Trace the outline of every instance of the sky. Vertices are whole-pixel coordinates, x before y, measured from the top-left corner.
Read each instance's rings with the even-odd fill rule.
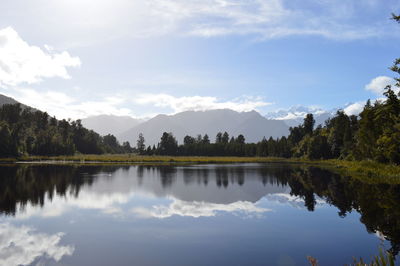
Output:
[[[263,114],[296,106],[303,106],[322,109],[343,108],[352,115],[359,112],[366,100],[379,98],[385,86],[392,83],[394,75],[388,68],[399,55],[400,25],[390,19],[392,13],[400,13],[400,1],[394,0],[138,0],[0,0],[0,93],[61,118],[75,119],[102,114],[127,115],[138,118],[151,117],[159,113],[172,114],[183,111],[228,108],[238,111],[256,110]]]

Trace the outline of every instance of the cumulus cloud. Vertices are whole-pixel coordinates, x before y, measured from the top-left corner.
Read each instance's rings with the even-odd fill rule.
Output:
[[[247,215],[255,214],[258,215],[272,210],[256,206],[254,203],[246,201],[239,201],[229,204],[218,204],[205,202],[195,201],[184,201],[176,199],[173,199],[173,201],[170,205],[166,206],[162,205],[156,205],[149,208],[145,208],[141,207],[135,208],[131,211],[139,217],[146,218],[157,218],[161,219],[168,218],[175,215],[182,216],[187,216],[196,218],[203,217],[210,217],[215,216],[218,212],[243,213]]]
[[[158,107],[164,107],[171,108],[175,113],[192,110],[193,111],[202,111],[216,109],[230,109],[241,112],[255,110],[259,107],[270,105],[272,103],[265,102],[259,97],[250,97],[236,98],[232,100],[226,101],[220,101],[215,97],[194,96],[178,97],[166,94],[143,94],[136,97],[134,101],[135,103],[143,105],[152,105]]]
[[[63,233],[47,234],[38,232],[33,228],[25,226],[19,227],[6,223],[2,223],[0,226],[0,265],[29,265],[37,258],[42,256],[59,261],[63,256],[72,255],[74,251],[74,247],[72,246],[59,244],[64,234]]]
[[[72,57],[68,52],[64,51],[59,53],[55,52],[47,45],[44,50],[36,46],[32,46],[25,42],[13,28],[9,27],[0,30],[0,86],[15,86],[24,83],[30,84],[39,82],[44,78],[59,77],[65,79],[71,78],[70,77],[67,71],[67,67],[78,67],[81,63],[79,57]]]
[[[376,94],[381,96],[383,93],[386,86],[395,84],[395,80],[393,78],[385,76],[378,76],[370,81],[365,87],[365,89],[370,91]]]

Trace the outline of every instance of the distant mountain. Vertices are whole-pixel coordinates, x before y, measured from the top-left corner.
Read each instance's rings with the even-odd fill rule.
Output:
[[[82,119],[82,125],[87,128],[93,130],[101,135],[112,134],[116,136],[141,123],[143,121],[126,116],[102,115],[94,116]]]
[[[269,113],[264,116],[269,119],[274,119],[283,121],[289,126],[293,127],[303,123],[303,119],[308,113],[312,113],[316,122],[315,124],[317,125],[321,124],[324,125],[325,121],[329,118],[333,117],[338,109],[335,109],[328,111],[318,108],[313,108],[301,106],[294,106],[287,110],[281,110]]]
[[[14,104],[18,103],[17,101],[10,97],[0,94],[0,106],[7,104]]]
[[[31,107],[19,102],[12,98],[4,95],[0,94],[0,107],[6,104],[15,104],[19,103],[20,104],[22,109],[28,108],[29,109],[32,111],[37,111],[37,109]]]
[[[288,127],[283,121],[267,119],[255,111],[247,112],[238,112],[226,109],[221,110],[195,111],[189,111],[183,112],[173,115],[159,115],[130,129],[122,134],[118,135],[118,138],[123,141],[127,140],[133,145],[136,143],[139,133],[143,133],[146,141],[146,145],[152,145],[158,143],[163,132],[172,132],[180,144],[183,143],[183,139],[187,134],[194,137],[198,134],[208,134],[209,138],[213,142],[217,133],[226,131],[232,136],[236,137],[240,134],[244,135],[247,142],[259,142],[264,136],[268,138],[271,136],[275,138],[283,136],[288,134]]]

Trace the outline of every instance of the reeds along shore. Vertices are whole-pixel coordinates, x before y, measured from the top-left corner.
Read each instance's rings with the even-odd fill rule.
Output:
[[[133,154],[106,154],[104,155],[84,155],[62,156],[28,156],[15,159],[11,158],[7,159],[2,159],[0,162],[9,163],[15,162],[56,163],[113,163],[133,164],[140,163],[155,164],[159,163],[166,164],[173,164],[182,163],[193,164],[216,163],[280,163],[295,164],[309,166],[316,166],[330,169],[333,171],[359,179],[369,183],[381,183],[400,184],[400,166],[384,164],[372,161],[357,161],[335,160],[312,160],[296,158],[289,159],[272,157],[207,157],[185,156],[141,156]]]

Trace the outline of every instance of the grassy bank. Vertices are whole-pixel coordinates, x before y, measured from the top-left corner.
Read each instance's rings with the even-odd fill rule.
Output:
[[[294,158],[287,159],[283,158],[267,157],[208,157],[186,156],[141,156],[130,154],[107,154],[105,155],[85,155],[63,156],[27,156],[16,159],[1,159],[0,162],[26,162],[59,163],[113,163],[134,164],[138,163],[155,164],[186,163],[190,164],[217,163],[293,163],[306,165],[317,166],[324,168],[328,168],[336,172],[354,177],[370,183],[393,183],[400,184],[400,166],[383,164],[371,161],[354,161],[332,160],[313,161],[304,159]]]
[[[89,163],[93,162],[104,163],[252,163],[275,162],[303,162],[303,160],[297,159],[291,159],[268,157],[233,157],[223,156],[219,157],[203,156],[144,156],[128,154],[108,154],[104,155],[84,155],[62,156],[28,156],[19,158],[18,161],[23,162],[55,161],[56,162],[68,162]]]
[[[355,178],[363,180],[364,182],[373,183],[381,183],[400,184],[400,165],[384,164],[372,161],[355,161],[333,160],[327,160],[325,161],[319,161],[318,163],[323,166],[331,169],[344,175],[348,175]]]

